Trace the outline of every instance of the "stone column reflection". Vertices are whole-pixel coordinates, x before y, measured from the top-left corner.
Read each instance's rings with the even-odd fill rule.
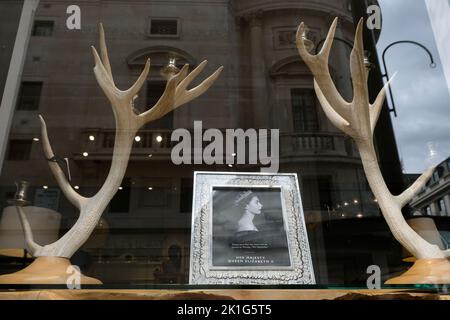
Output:
[[[254,121],[253,123],[254,127],[261,128],[269,126],[268,120],[267,99],[267,95],[265,73],[264,50],[263,41],[263,15],[260,11],[252,14],[247,17],[250,29],[250,50],[251,80],[252,102]]]

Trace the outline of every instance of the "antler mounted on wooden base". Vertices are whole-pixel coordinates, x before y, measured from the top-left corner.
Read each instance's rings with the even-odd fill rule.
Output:
[[[432,175],[435,168],[431,168],[421,175],[409,188],[399,195],[392,195],[385,183],[379,167],[373,141],[374,130],[380,113],[384,103],[388,82],[378,95],[374,103],[370,104],[367,84],[368,72],[364,65],[363,30],[363,18],[359,21],[356,31],[354,46],[350,58],[350,66],[353,89],[353,99],[350,103],[340,95],[330,75],[328,61],[337,24],[337,17],[333,22],[321,51],[316,55],[311,55],[307,50],[302,37],[305,27],[303,22],[298,26],[296,41],[298,52],[313,74],[315,91],[326,116],[335,126],[355,140],[360,154],[365,173],[371,189],[381,209],[382,214],[395,238],[420,261],[420,266],[438,264],[439,268],[430,269],[423,274],[419,277],[396,280],[391,279],[391,283],[450,283],[450,264],[446,259],[450,254],[450,250],[443,251],[437,246],[426,241],[409,226],[402,214],[401,210],[425,184]],[[427,265],[424,261],[431,261]]]
[[[138,115],[133,108],[133,102],[146,80],[150,69],[150,58],[146,63],[143,71],[132,87],[124,91],[117,88],[115,84],[109,59],[105,40],[105,36],[102,24],[100,24],[100,56],[93,46],[92,50],[95,61],[94,73],[98,83],[109,100],[115,117],[116,133],[111,167],[105,182],[96,195],[89,198],[83,197],[75,191],[65,177],[64,173],[56,162],[49,162],[49,166],[61,189],[69,201],[80,210],[79,218],[70,230],[56,242],[42,246],[34,242],[32,231],[26,216],[19,211],[19,216],[24,227],[27,250],[35,257],[45,257],[47,261],[55,261],[56,258],[69,259],[88,239],[110,201],[119,189],[126,171],[134,139],[137,132],[142,126],[159,118],[205,93],[219,76],[223,68],[222,66],[196,87],[187,89],[190,83],[196,78],[206,65],[208,61],[203,61],[189,74],[187,64],[176,74],[168,78],[165,90],[158,102],[152,108]],[[43,117],[39,115],[42,127],[42,140],[45,156],[49,159],[55,157],[48,138],[46,125]],[[43,271],[44,258],[29,266],[28,271],[22,270],[22,274],[30,274]],[[0,276],[0,283],[17,283],[17,273],[15,278],[7,277],[12,275]],[[40,283],[61,283],[61,278],[53,281],[48,277],[36,282]],[[37,283],[28,276],[24,283]],[[59,265],[67,265],[67,261],[61,264]],[[33,264],[36,271],[33,271]]]

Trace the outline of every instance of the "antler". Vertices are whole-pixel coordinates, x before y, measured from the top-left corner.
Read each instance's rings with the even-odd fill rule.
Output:
[[[410,252],[419,259],[443,258],[450,254],[440,250],[438,246],[429,243],[421,237],[408,225],[403,216],[401,210],[425,184],[431,176],[434,168],[431,168],[421,175],[414,184],[401,194],[397,196],[392,195],[386,185],[379,167],[373,141],[373,133],[384,102],[387,87],[392,79],[387,83],[378,95],[374,103],[370,105],[367,83],[368,72],[364,65],[363,30],[363,18],[359,21],[356,31],[354,46],[350,58],[350,68],[354,93],[352,102],[347,102],[339,93],[329,73],[328,60],[337,24],[336,17],[330,29],[323,47],[319,54],[313,56],[307,52],[302,36],[305,27],[302,22],[298,28],[296,40],[298,52],[314,75],[314,87],[318,98],[326,115],[335,126],[353,138],[358,146],[365,173],[372,191],[376,198],[383,215],[396,239]]]
[[[119,187],[125,174],[128,163],[134,137],[138,129],[147,123],[162,117],[169,112],[203,94],[214,82],[220,74],[223,68],[221,67],[199,85],[192,89],[187,90],[188,85],[196,78],[206,65],[205,60],[188,75],[188,65],[184,66],[179,73],[173,76],[168,81],[164,93],[156,104],[149,110],[141,114],[136,114],[133,108],[133,102],[146,80],[150,67],[150,58],[146,63],[143,71],[134,84],[127,90],[123,91],[117,88],[114,81],[107,51],[103,26],[100,23],[100,56],[94,46],[92,50],[95,61],[94,73],[98,83],[111,103],[116,123],[116,131],[113,155],[111,167],[105,182],[97,194],[90,198],[82,197],[72,188],[58,164],[54,162],[49,163],[52,172],[65,195],[80,211],[80,216],[74,225],[64,236],[54,243],[44,246],[40,246],[34,242],[32,232],[26,216],[19,209],[19,216],[23,225],[28,248],[34,256],[53,256],[70,258],[84,243],[89,237],[107,206]],[[40,116],[42,128],[42,136],[44,151],[47,158],[51,160],[54,156],[48,137],[46,125],[44,119]]]

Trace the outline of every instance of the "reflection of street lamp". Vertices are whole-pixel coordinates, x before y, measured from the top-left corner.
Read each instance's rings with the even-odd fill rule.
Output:
[[[367,71],[369,71],[373,68],[373,64],[370,60],[370,54],[366,49],[364,52],[364,65]],[[344,39],[339,38],[337,37],[332,38],[347,45],[352,51],[354,46],[354,44]],[[327,38],[323,38],[323,39],[319,41],[315,49],[315,54],[318,54],[320,48],[326,39]]]
[[[165,79],[168,80],[180,71],[180,70],[176,65],[176,63],[177,57],[173,56],[174,55],[169,55],[169,59],[168,64],[163,67],[160,71],[161,76]]]
[[[307,32],[309,31],[307,27],[305,25],[305,27],[302,34],[302,40],[305,45],[306,48],[308,52],[314,48],[314,42],[307,38]]]
[[[436,65],[434,61],[432,53],[423,45],[417,42],[408,40],[402,40],[400,41],[396,41],[390,44],[383,50],[382,55],[382,59],[384,71],[386,73],[382,74],[382,77],[387,79],[385,80],[389,80],[389,77],[386,65],[385,56],[387,50],[393,46],[398,44],[405,43],[413,44],[420,47],[426,51],[430,58],[430,67],[435,69]],[[391,86],[388,86],[392,108],[388,110],[394,113],[394,116],[397,117],[397,115],[394,100],[392,91]]]
[[[343,43],[347,45],[350,49],[353,49],[353,44],[350,42],[344,39],[338,38],[339,37],[334,37],[333,39]],[[316,46],[315,50],[315,54],[318,54],[319,50],[326,39],[327,38],[322,38],[324,39],[320,40]]]

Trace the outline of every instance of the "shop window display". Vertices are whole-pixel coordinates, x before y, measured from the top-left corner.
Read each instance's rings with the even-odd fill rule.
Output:
[[[380,1],[318,1],[314,7],[309,1],[289,1],[273,5],[266,1],[180,1],[176,7],[158,1],[119,3],[104,1],[78,4],[81,10],[80,29],[67,27],[75,19],[67,10],[73,1],[41,1],[32,15],[19,17],[27,1],[20,7],[7,1],[2,4],[2,12],[11,11],[10,19],[4,19],[1,34],[23,32],[27,35],[23,55],[13,52],[15,37],[6,37],[1,68],[3,98],[0,191],[3,215],[14,203],[15,182],[27,181],[27,199],[32,205],[54,211],[62,216],[57,236],[64,238],[80,221],[75,199],[95,196],[111,179],[109,173],[121,127],[116,127],[110,102],[128,88],[128,100],[120,102],[131,110],[130,117],[144,115],[169,100],[167,109],[134,132],[129,130],[129,158],[123,167],[111,173],[117,176],[107,201],[99,207],[84,239],[68,253],[59,248],[43,249],[51,243],[36,243],[37,252],[72,258],[70,263],[79,265],[83,275],[123,287],[170,284],[189,285],[191,263],[194,172],[260,172],[266,165],[261,161],[250,163],[252,152],[267,148],[267,155],[278,158],[278,173],[297,174],[315,281],[318,285],[366,286],[369,265],[380,266],[382,284],[412,267],[403,261],[408,256],[446,259],[445,242],[430,245],[435,249],[421,251],[406,242],[403,235],[392,234],[386,219],[384,192],[373,192],[381,182],[394,197],[409,189],[399,203],[406,206],[397,212],[407,224],[410,219],[426,217],[434,220],[437,230],[444,238],[449,229],[448,148],[444,130],[424,139],[425,131],[409,130],[400,121],[401,117],[414,128],[412,113],[421,111],[414,104],[408,112],[403,101],[436,80],[440,83],[431,99],[446,100],[445,64],[433,26],[432,9],[423,1],[410,10],[421,10],[428,39],[406,38],[406,31],[392,32],[392,19],[399,7]],[[365,96],[378,110],[369,117],[374,142],[368,162],[378,163],[380,179],[375,184],[367,174],[366,152],[354,130],[340,98],[350,101]],[[434,68],[427,68],[428,55],[420,56],[407,67],[394,57],[401,47],[389,47],[393,42],[407,39],[421,44],[431,53]],[[239,129],[257,131],[258,141],[247,136],[241,150],[237,138],[235,152],[227,152],[226,130]],[[34,260],[29,258],[0,256],[0,274],[9,274],[22,268],[11,268],[18,261],[28,266]],[[329,50],[330,55],[320,63],[329,65],[329,80],[323,78],[325,72],[308,60],[309,56]],[[421,81],[414,87],[405,85],[404,69],[418,70]],[[415,115],[424,122],[437,121],[436,128],[450,115],[444,108],[433,110],[429,113],[441,115],[441,120],[429,120],[424,113]],[[173,152],[182,141],[173,137],[182,131],[191,138],[188,148],[178,155]],[[387,101],[375,100],[395,68],[398,72],[387,92]],[[379,6],[386,24],[379,27],[367,8],[372,5]],[[279,130],[278,155],[269,137],[259,135],[264,130]],[[419,189],[413,183],[429,166],[438,166],[420,179],[425,180]],[[52,152],[48,148],[39,114],[45,119]],[[9,67],[13,62],[20,67],[13,82]],[[199,94],[193,91],[206,79],[208,88]],[[202,141],[197,140],[195,122],[201,122]],[[355,58],[358,41],[363,41],[364,50]],[[362,65],[367,72],[367,79],[355,70]],[[103,37],[97,22],[102,22],[106,32]],[[98,49],[98,57],[90,51],[90,45]],[[191,160],[178,164],[176,156]],[[137,78],[141,91],[132,88]],[[407,135],[419,137],[415,145]],[[301,21],[308,27],[297,32]],[[335,31],[327,42],[330,27]],[[410,161],[412,149],[418,154]],[[419,191],[414,197],[408,193],[412,190]],[[365,19],[357,30],[360,16]],[[219,74],[214,72],[221,66],[224,70]],[[334,87],[339,96],[330,93]],[[181,91],[196,99],[186,98]]]

